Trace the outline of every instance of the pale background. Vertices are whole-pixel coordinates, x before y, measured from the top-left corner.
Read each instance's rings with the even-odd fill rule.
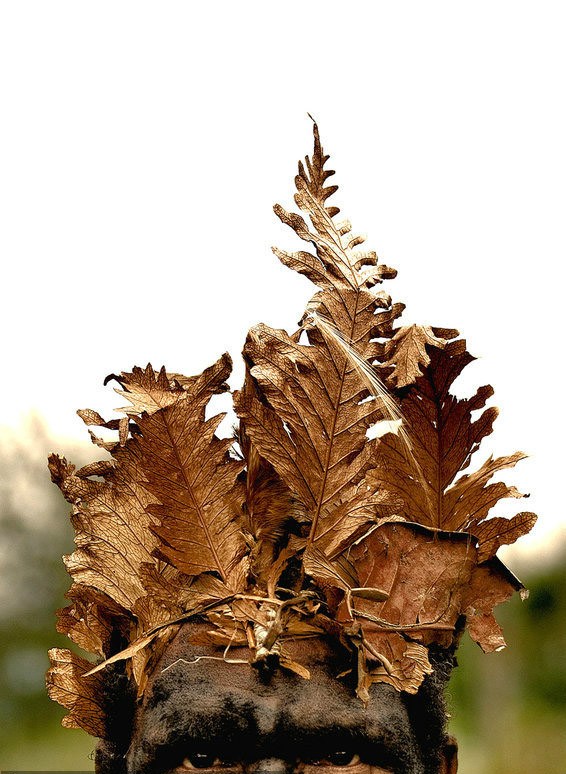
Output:
[[[564,424],[563,346],[566,172],[564,86],[566,68],[564,4],[557,2],[307,2],[34,2],[5,0],[0,6],[0,208],[2,383],[0,416],[3,438],[40,460],[51,447],[71,451],[87,434],[74,409],[90,407],[107,414],[123,401],[101,383],[104,375],[147,363],[192,375],[229,350],[237,364],[232,384],[237,387],[243,374],[238,357],[248,328],[258,321],[292,329],[312,291],[307,281],[281,266],[269,250],[272,244],[298,249],[298,242],[271,212],[274,201],[291,208],[296,161],[312,147],[311,113],[316,119],[340,189],[334,200],[384,262],[399,269],[399,277],[386,288],[408,307],[403,319],[459,328],[479,360],[469,368],[462,392],[490,381],[502,414],[483,454],[525,450],[531,457],[505,478],[533,494],[528,502],[504,504],[501,514],[534,509],[541,517],[532,535],[505,555],[508,561],[551,560],[566,536],[566,515],[562,499]],[[30,524],[43,515],[34,480],[16,466],[9,471],[8,486]]]

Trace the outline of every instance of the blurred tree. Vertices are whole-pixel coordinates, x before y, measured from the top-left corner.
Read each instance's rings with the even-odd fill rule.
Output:
[[[93,766],[87,756],[95,744],[82,732],[65,732],[68,753],[59,754],[64,745],[54,745],[53,740],[59,737],[62,710],[46,698],[45,673],[48,666],[47,649],[56,645],[67,647],[67,640],[55,632],[55,610],[65,604],[64,593],[70,584],[60,557],[73,549],[73,535],[68,516],[69,508],[51,483],[45,457],[51,446],[60,446],[47,438],[44,425],[35,417],[27,422],[20,436],[5,432],[0,439],[0,529],[2,537],[0,544],[0,749],[2,753],[0,768],[12,767],[21,768],[29,767],[50,768],[66,765],[84,770]],[[90,459],[88,446],[68,449],[69,455],[81,463]]]
[[[566,546],[562,555],[551,567],[524,566],[519,573],[530,589],[529,598],[523,602],[517,597],[502,608],[498,616],[510,647],[500,653],[485,655],[470,641],[463,642],[458,654],[459,667],[455,672],[450,688],[454,730],[461,743],[461,774],[532,774],[539,772],[546,774],[564,774],[566,756],[566,605]]]

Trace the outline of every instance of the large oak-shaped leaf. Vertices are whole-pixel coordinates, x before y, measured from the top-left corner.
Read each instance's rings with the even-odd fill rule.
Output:
[[[251,330],[244,352],[253,364],[251,372],[265,401],[241,393],[237,398],[236,405],[247,432],[263,457],[267,459],[304,507],[311,524],[307,546],[315,545],[330,555],[356,537],[358,529],[391,511],[391,502],[359,482],[372,463],[375,441],[367,441],[366,430],[383,415],[379,401],[362,402],[366,389],[357,371],[348,364],[348,358],[336,344],[327,341],[325,346],[298,344],[283,331],[276,331],[261,325]]]
[[[97,412],[86,410],[80,413],[86,423],[119,431],[119,443],[99,442],[111,451],[114,459],[92,463],[79,470],[58,455],[50,456],[51,475],[73,507],[71,519],[75,530],[76,550],[64,560],[74,582],[69,595],[73,603],[59,612],[58,628],[80,646],[107,659],[96,667],[99,671],[107,662],[131,655],[129,667],[141,691],[147,677],[146,668],[153,650],[163,644],[172,629],[169,623],[212,601],[229,597],[233,592],[224,581],[243,587],[246,579],[242,561],[243,540],[232,521],[234,512],[227,509],[237,497],[235,479],[242,466],[229,459],[226,443],[213,436],[219,417],[205,422],[204,411],[211,396],[226,389],[225,380],[230,370],[230,360],[226,355],[199,376],[187,378],[154,371],[150,366],[121,375],[121,384],[132,405],[125,419],[105,421]],[[92,733],[98,732],[87,680],[81,693],[81,674],[87,670],[86,665],[62,651],[56,652],[51,677],[51,696],[72,710],[70,724],[82,726]],[[220,589],[202,588],[189,576],[213,569],[224,579],[216,581]],[[202,520],[193,526],[187,498]],[[162,527],[157,526],[152,512],[163,518]],[[179,569],[162,560],[169,553],[168,561],[179,564]],[[156,533],[162,528],[168,543]]]

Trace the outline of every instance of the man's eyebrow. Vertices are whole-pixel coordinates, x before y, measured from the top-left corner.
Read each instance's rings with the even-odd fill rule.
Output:
[[[288,752],[291,744],[297,756],[304,758],[312,756],[320,759],[333,752],[341,752],[346,750],[359,755],[364,762],[389,768],[393,771],[405,771],[411,759],[407,752],[412,749],[412,739],[404,728],[397,726],[391,728],[372,725],[367,726],[354,718],[342,721],[330,717],[306,724],[291,721],[274,733],[270,747],[272,749],[282,748],[281,753]]]
[[[177,757],[190,751],[214,751],[220,758],[224,755],[242,755],[257,732],[253,716],[248,707],[242,706],[232,702],[228,702],[221,706],[213,707],[191,706],[160,716],[153,725],[150,720],[147,732],[142,741],[144,752],[152,763],[166,759],[174,763]]]

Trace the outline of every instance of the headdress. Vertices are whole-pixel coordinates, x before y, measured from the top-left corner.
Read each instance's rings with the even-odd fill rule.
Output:
[[[311,247],[294,253],[273,249],[284,265],[306,276],[318,287],[295,334],[257,324],[249,333],[244,349],[246,375],[242,389],[233,396],[240,424],[235,438],[219,438],[215,432],[224,415],[206,416],[211,397],[225,391],[232,364],[227,353],[200,375],[188,377],[147,366],[113,376],[126,403],[122,418],[107,421],[92,409],[78,412],[88,426],[115,430],[118,438],[110,443],[90,431],[93,442],[112,456],[77,470],[62,457],[50,456],[51,476],[71,504],[76,550],[64,560],[72,579],[68,607],[58,612],[58,629],[100,660],[97,665],[65,649],[50,650],[49,695],[70,711],[62,723],[104,738],[104,670],[110,662],[122,660],[140,697],[160,653],[186,620],[206,621],[207,627],[196,627],[193,640],[225,650],[237,645],[249,646],[250,664],[272,660],[308,679],[308,670],[285,652],[288,639],[332,635],[357,655],[357,695],[365,702],[372,682],[390,683],[398,690],[415,693],[431,668],[429,647],[454,647],[464,620],[470,636],[487,652],[505,646],[492,609],[523,586],[496,557],[497,549],[529,531],[537,517],[526,511],[509,518],[487,516],[500,498],[523,496],[514,488],[491,478],[519,461],[523,454],[488,459],[469,473],[468,467],[483,438],[491,432],[497,409],[484,407],[493,390],[484,385],[468,400],[450,394],[451,385],[472,358],[457,331],[419,325],[397,326],[404,305],[393,302],[382,286],[397,273],[381,263],[328,201],[335,192],[315,123],[313,152],[295,177],[297,214],[276,205],[275,214]]]

